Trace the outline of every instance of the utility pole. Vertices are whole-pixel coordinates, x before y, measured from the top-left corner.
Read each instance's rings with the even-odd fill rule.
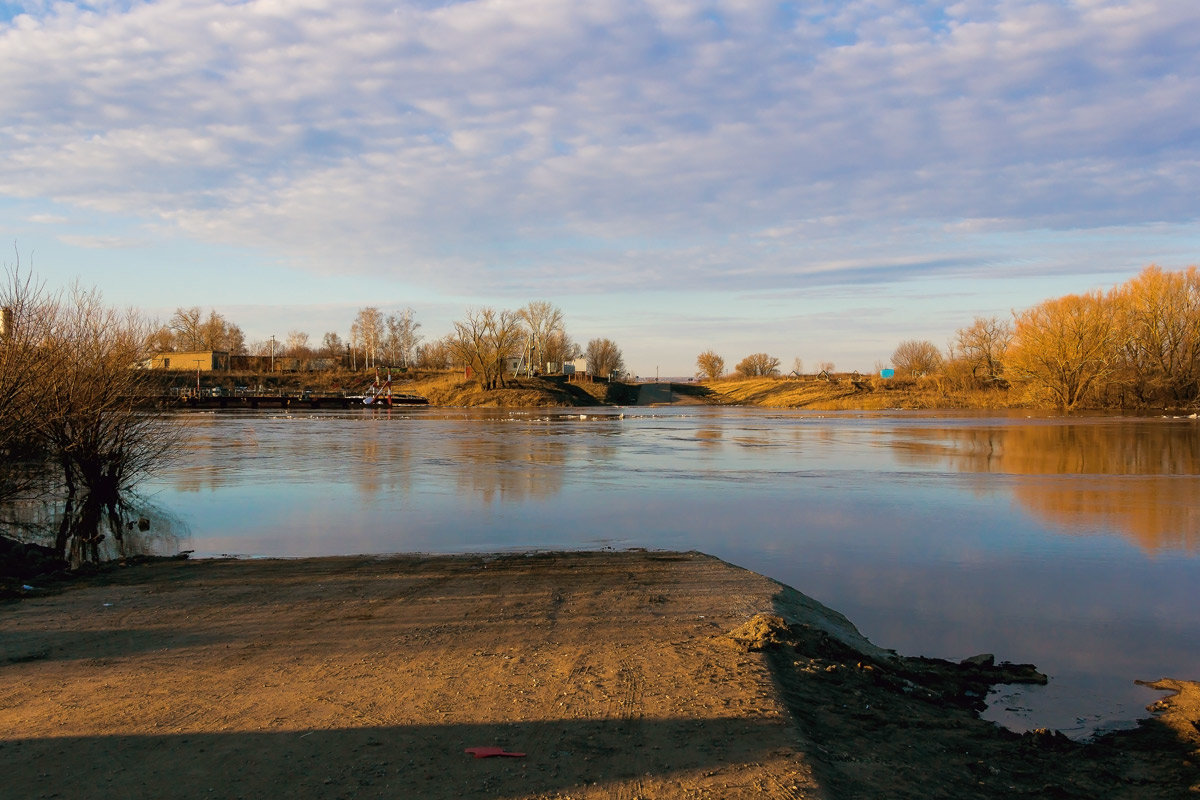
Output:
[[[276,338],[273,334],[270,339],[270,370],[273,375],[274,369],[274,355]]]

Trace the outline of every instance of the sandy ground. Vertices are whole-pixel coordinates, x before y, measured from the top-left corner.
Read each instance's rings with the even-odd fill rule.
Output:
[[[1197,686],[1186,682],[1143,728],[1083,746],[1052,735],[1014,735],[979,720],[972,708],[991,681],[1033,676],[1029,669],[903,659],[872,646],[840,615],[774,582],[701,554],[623,553],[241,561],[166,561],[123,567],[0,605],[0,796],[7,798],[555,798],[1196,797],[1200,790]],[[496,746],[525,756],[474,759],[466,749]]]

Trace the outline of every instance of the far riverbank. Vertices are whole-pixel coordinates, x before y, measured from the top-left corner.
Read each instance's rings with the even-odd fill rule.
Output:
[[[565,376],[511,377],[503,388],[487,389],[458,372],[413,371],[394,376],[394,392],[419,396],[435,407],[520,408],[662,405],[725,405],[818,410],[1001,410],[1021,408],[1049,410],[1033,404],[1018,392],[1009,388],[963,389],[935,379],[904,380],[845,374],[831,376],[728,378],[704,381],[637,383],[602,380],[568,380]],[[191,392],[199,385],[204,394],[216,389],[229,396],[239,392],[283,393],[298,396],[305,392],[361,395],[374,379],[373,373],[321,373],[228,374],[218,373],[192,373],[157,374],[152,377],[153,390],[165,396],[172,392]],[[1190,413],[1196,409],[1145,408],[1091,410]]]

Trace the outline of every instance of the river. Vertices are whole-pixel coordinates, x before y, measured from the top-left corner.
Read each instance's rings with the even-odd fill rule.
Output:
[[[151,533],[158,550],[193,549],[196,556],[312,556],[332,554],[630,548],[701,550],[787,583],[845,614],[875,643],[901,652],[957,659],[988,651],[1001,660],[1033,663],[1052,677],[1048,687],[1000,687],[986,716],[1017,730],[1050,726],[1079,739],[1098,729],[1127,726],[1158,696],[1133,679],[1200,678],[1200,615],[1194,610],[1200,567],[1200,422],[1194,419],[910,413],[800,412],[743,408],[667,407],[614,409],[504,410],[409,409],[338,412],[195,412],[178,416],[188,435],[177,460],[145,487],[159,511]]]

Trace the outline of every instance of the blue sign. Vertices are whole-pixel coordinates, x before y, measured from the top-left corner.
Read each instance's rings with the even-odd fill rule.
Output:
[[[880,372],[880,377],[885,378],[893,378],[895,373],[894,369],[889,368],[887,369],[882,369]]]

